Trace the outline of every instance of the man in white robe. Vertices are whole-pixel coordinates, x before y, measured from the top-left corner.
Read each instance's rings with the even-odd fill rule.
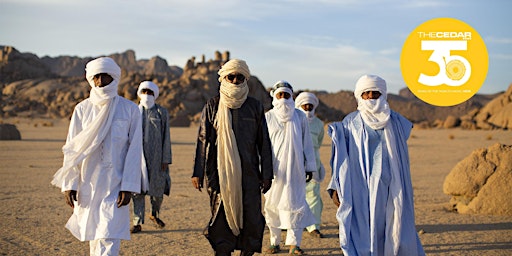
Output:
[[[324,136],[324,123],[315,115],[315,111],[320,102],[314,93],[308,92],[302,92],[295,98],[295,107],[305,113],[308,121],[310,132],[315,154],[317,171],[313,173],[313,177],[310,182],[307,183],[306,188],[306,200],[316,220],[314,224],[307,227],[306,229],[312,237],[319,238],[324,238],[323,234],[320,232],[321,218],[323,207],[323,202],[321,197],[320,186],[325,177],[325,170],[323,164],[321,163],[319,150],[322,144]]]
[[[64,158],[63,167],[59,169],[52,180],[52,184],[60,188],[64,192],[66,201],[73,209],[73,213],[65,226],[79,241],[90,241],[90,255],[118,255],[120,250],[120,239],[130,240],[130,214],[128,205],[131,198],[131,192],[141,192],[141,159],[142,151],[141,122],[140,111],[136,104],[118,95],[117,90],[120,79],[121,69],[111,58],[102,57],[90,61],[86,66],[86,78],[91,87],[90,97],[81,102],[75,107],[71,120],[66,143],[63,147]]]
[[[330,124],[328,128],[328,133],[332,139],[332,153],[331,164],[333,172],[332,177],[328,190],[334,202],[338,207],[336,216],[339,223],[339,232],[340,246],[343,251],[344,255],[369,255],[373,256],[382,255],[397,255],[412,256],[425,254],[415,229],[413,197],[407,142],[412,126],[411,122],[399,114],[391,110],[387,102],[387,90],[385,81],[380,77],[373,75],[364,75],[357,81],[354,93],[358,103],[358,110],[347,115],[343,121]]]
[[[268,125],[270,139],[272,144],[274,179],[271,189],[265,195],[265,218],[270,231],[270,239],[271,245],[267,252],[274,253],[280,252],[281,230],[286,228],[287,232],[285,244],[290,246],[290,254],[302,254],[303,252],[300,247],[303,229],[316,222],[306,201],[305,194],[306,182],[312,179],[312,173],[317,171],[314,149],[310,135],[307,118],[303,112],[295,108],[293,98],[293,88],[287,81],[278,81],[271,92],[274,108],[265,114]]]

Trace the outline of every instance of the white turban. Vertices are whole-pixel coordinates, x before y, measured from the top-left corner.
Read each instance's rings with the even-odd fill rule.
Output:
[[[276,83],[273,87],[269,94],[273,97],[272,106],[273,104],[273,110],[276,115],[277,119],[281,122],[287,122],[293,119],[295,110],[293,96],[292,98],[293,93],[293,89],[291,85],[286,81],[281,80]],[[275,96],[280,92],[285,92],[291,95],[288,99],[284,98],[279,99]]]
[[[361,96],[363,92],[372,91],[378,91],[382,94],[381,96],[385,101],[387,98],[387,88],[385,80],[380,77],[376,75],[362,75],[364,76],[360,77],[356,83],[356,87],[354,93],[354,95],[358,102],[362,98]]]
[[[108,57],[101,57],[91,61],[87,63],[86,68],[86,78],[91,86],[90,99],[94,105],[102,105],[106,104],[109,100],[117,96],[119,92],[117,92],[121,74],[121,70],[114,60]],[[105,73],[110,75],[114,79],[111,83],[103,87],[96,87],[94,81],[94,76],[101,73]]]
[[[137,95],[140,97],[142,89],[148,89],[152,91],[153,91],[155,100],[158,98],[159,94],[159,90],[158,86],[154,83],[150,81],[145,81],[141,82],[138,88]]]
[[[290,94],[291,97],[293,94],[293,90],[292,86],[286,81],[282,80],[275,83],[272,90],[270,92],[270,96],[273,97],[278,93],[281,92],[286,92]]]
[[[365,123],[373,129],[380,129],[384,128],[387,124],[390,118],[390,110],[389,106],[387,102],[387,91],[386,84],[385,80],[378,76],[374,75],[364,75],[357,81],[354,93],[358,103],[358,109]],[[379,91],[382,95],[377,99],[370,99],[364,100],[361,95],[362,93],[368,91]]]
[[[121,71],[120,67],[116,64],[114,60],[108,57],[101,57],[91,61],[87,63],[86,68],[86,78],[89,83],[91,87],[95,87],[94,81],[93,79],[95,75],[102,73],[107,73],[115,80],[110,84],[115,83],[116,86],[120,82]]]
[[[302,92],[296,97],[295,102],[295,107],[298,108],[303,105],[308,104],[312,104],[314,110],[318,106],[319,102],[318,98],[313,93],[309,92]]]
[[[244,75],[245,77],[245,81],[248,81],[250,77],[250,71],[245,61],[237,59],[232,59],[224,64],[218,72],[219,78],[219,83],[220,81],[221,83],[225,76],[226,76],[234,72],[240,73]]]

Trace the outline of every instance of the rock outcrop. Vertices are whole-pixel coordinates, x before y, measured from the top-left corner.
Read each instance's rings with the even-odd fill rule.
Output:
[[[218,94],[218,76],[217,72],[224,63],[229,60],[229,53],[216,52],[214,60],[205,61],[204,55],[201,62],[196,63],[194,56],[188,61],[186,70],[168,66],[165,60],[157,56],[149,60],[136,60],[134,51],[129,50],[123,53],[110,55],[122,68],[122,78],[119,84],[119,94],[137,103],[137,87],[141,81],[148,80],[155,82],[159,86],[160,95],[156,102],[168,109],[172,126],[187,126],[198,121],[198,114],[208,99]],[[0,116],[43,117],[55,118],[70,117],[76,104],[89,96],[90,87],[84,77],[84,66],[93,58],[61,57],[54,59],[45,57],[43,61],[37,61],[37,56],[29,55],[25,59],[30,58],[41,67],[49,67],[43,70],[52,76],[44,76],[36,78],[21,79],[5,84],[2,88],[2,99],[0,107]],[[248,83],[250,90],[249,96],[259,99],[264,105],[266,109],[270,109],[271,101],[267,91],[257,77],[252,76]],[[22,59],[14,48],[8,48],[9,56],[3,66],[9,68],[12,59]]]
[[[489,102],[486,106],[482,108],[479,112],[474,118],[477,127],[484,129],[512,129],[512,83],[506,92]]]
[[[94,57],[61,56],[40,58],[30,53],[21,53],[11,46],[0,46],[0,89],[2,93],[0,103],[0,117],[47,117],[54,118],[69,117],[75,105],[89,95],[90,88],[85,79],[85,64]],[[108,56],[114,59],[122,68],[122,79],[119,85],[119,94],[137,103],[136,89],[141,81],[150,80],[156,83],[160,88],[160,96],[156,101],[169,110],[172,125],[184,126],[197,122],[202,108],[207,99],[218,94],[219,85],[217,72],[221,65],[230,59],[230,53],[215,51],[213,59],[207,60],[204,54],[197,59],[194,55],[185,64],[183,69],[177,66],[169,66],[166,60],[158,56],[147,59],[137,60],[133,49],[120,53],[115,53]],[[456,106],[448,107],[438,107],[430,105],[418,99],[406,88],[402,89],[398,95],[388,94],[388,101],[392,109],[401,114],[421,128],[448,128],[461,127],[465,129],[510,129],[512,125],[511,117],[512,113],[512,85],[507,92],[491,95],[476,95],[467,101]],[[321,101],[315,113],[325,122],[340,121],[347,114],[356,110],[357,104],[352,91],[341,91],[334,93],[313,90]],[[254,73],[249,81],[250,95],[260,100],[268,111],[271,107],[271,98],[268,91]],[[296,90],[294,97],[301,92]]]
[[[496,144],[490,147],[476,150],[456,165],[451,171],[445,179],[443,187],[444,193],[452,196],[450,203],[455,211],[463,214],[468,213],[492,215],[501,215],[512,216],[512,206],[511,202],[512,188],[510,185],[512,182],[512,145]]]
[[[36,55],[29,53],[21,53],[13,47],[9,46],[0,46],[0,83],[1,85],[16,81],[27,79],[44,78],[44,79],[57,77],[57,75],[53,74],[48,66],[39,59]]]

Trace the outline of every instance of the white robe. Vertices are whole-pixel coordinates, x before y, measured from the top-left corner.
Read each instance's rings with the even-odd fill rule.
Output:
[[[332,151],[331,166],[333,171],[328,190],[336,190],[341,201],[336,216],[339,223],[339,230],[340,246],[343,251],[344,255],[360,255],[367,256],[390,255],[425,255],[415,229],[414,215],[413,194],[409,165],[407,142],[412,126],[409,121],[397,113],[392,111],[387,129],[374,130],[364,124],[361,114],[356,111],[346,116],[342,122],[336,122],[329,125],[328,132],[332,140]],[[397,155],[395,164],[391,159],[389,148]],[[386,133],[392,133],[391,141],[386,141]]]
[[[83,160],[79,175],[64,181],[62,185],[62,191],[71,190],[77,190],[77,200],[72,215],[65,226],[78,240],[85,241],[107,238],[130,240],[130,214],[128,205],[118,208],[116,202],[120,191],[141,192],[141,171],[142,129],[140,112],[136,104],[119,96],[115,97],[119,97],[110,130],[97,150],[93,152]],[[101,109],[93,104],[89,98],[76,105],[70,124],[67,140],[69,141],[94,120]]]
[[[304,113],[296,108],[292,121],[293,131],[287,131],[285,123],[280,122],[272,109],[265,114],[269,132],[270,139],[272,144],[274,177],[271,188],[265,195],[265,217],[266,221],[269,226],[283,229],[301,229],[315,223],[314,217],[310,210],[305,198],[306,172],[316,172],[316,160],[307,119]],[[288,132],[297,134],[300,141],[295,141],[293,147],[288,147],[284,142],[286,136],[294,136]]]

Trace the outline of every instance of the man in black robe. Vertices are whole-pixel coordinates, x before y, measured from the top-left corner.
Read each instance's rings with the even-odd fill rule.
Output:
[[[200,191],[203,186],[203,180],[206,180],[207,190],[210,197],[211,219],[204,233],[217,255],[230,255],[235,250],[241,250],[241,255],[252,255],[256,252],[261,252],[265,221],[261,211],[261,193],[266,193],[270,187],[273,177],[271,143],[269,138],[263,105],[257,99],[247,96],[249,90],[247,82],[250,77],[249,69],[244,60],[233,59],[225,63],[219,71],[220,95],[208,100],[203,109],[198,135],[192,179],[193,186]]]

